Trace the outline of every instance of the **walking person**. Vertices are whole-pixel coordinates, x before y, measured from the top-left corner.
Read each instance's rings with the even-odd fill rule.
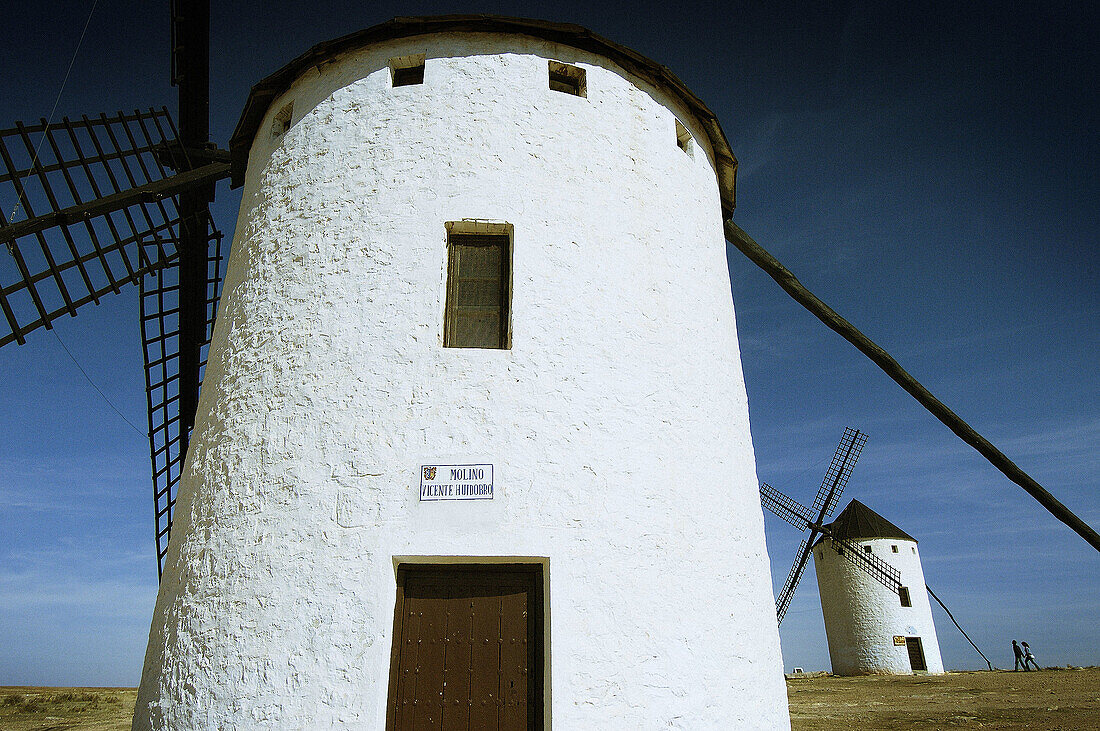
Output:
[[[1036,671],[1040,669],[1032,652],[1027,642],[1025,640],[1022,644],[1024,655],[1024,666],[1026,671],[1029,664],[1033,666]]]
[[[1013,640],[1012,643],[1015,662],[1014,671],[1019,671],[1022,664],[1026,672],[1028,670],[1024,652],[1016,640]]]

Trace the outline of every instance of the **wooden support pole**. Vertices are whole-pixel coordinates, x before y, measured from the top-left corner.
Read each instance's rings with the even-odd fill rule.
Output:
[[[885,373],[961,439],[975,449],[1008,478],[1020,486],[1052,514],[1086,540],[1091,546],[1100,551],[1100,535],[1059,501],[911,376],[885,351],[805,288],[792,273],[731,220],[725,220],[724,227],[726,239],[778,283],[781,288],[827,326],[839,334],[882,369]]]

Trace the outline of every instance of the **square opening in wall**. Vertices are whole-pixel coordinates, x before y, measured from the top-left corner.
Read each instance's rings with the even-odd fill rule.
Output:
[[[891,549],[892,553],[898,553],[898,549],[897,545],[891,545]]]
[[[585,70],[579,67],[552,61],[549,61],[549,88],[556,91],[586,98],[586,91]]]
[[[272,137],[278,137],[284,134],[290,129],[293,112],[293,103],[291,102],[283,107],[273,118],[272,129]]]
[[[418,54],[390,59],[392,87],[424,84],[425,54]]]
[[[675,120],[675,124],[678,147],[690,156],[693,155],[693,139],[691,134],[683,124],[679,120]]]
[[[872,547],[869,545],[865,545],[864,544],[863,549],[865,553],[872,553]]]

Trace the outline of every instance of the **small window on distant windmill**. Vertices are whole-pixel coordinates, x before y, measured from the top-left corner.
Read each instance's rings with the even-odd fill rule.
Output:
[[[272,127],[272,137],[280,137],[290,129],[293,111],[293,101],[283,107],[274,117]]]
[[[549,88],[556,91],[586,98],[585,70],[579,67],[553,61],[549,61]]]
[[[675,120],[675,124],[677,140],[677,144],[688,156],[693,156],[693,139],[691,134],[683,124],[679,120]]]
[[[409,56],[394,58],[390,60],[393,87],[424,84],[425,54],[418,54]]]
[[[868,553],[872,553],[872,547],[869,545],[864,545],[863,548],[864,552],[870,554]]]
[[[911,550],[914,555],[915,553],[915,547],[911,547]]]
[[[900,599],[901,606],[906,607],[912,607],[909,591],[907,587],[899,587],[898,591]]]
[[[891,549],[892,553],[898,553],[898,549],[897,545],[891,545]]]

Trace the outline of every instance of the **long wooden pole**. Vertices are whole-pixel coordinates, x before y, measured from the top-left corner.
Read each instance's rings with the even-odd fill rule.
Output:
[[[949,408],[932,395],[928,390],[902,368],[895,359],[804,287],[792,273],[731,220],[726,220],[724,226],[726,239],[777,282],[782,289],[831,329],[839,334],[882,369],[885,373],[960,438],[980,453],[995,467],[1011,480],[1020,486],[1052,514],[1086,540],[1091,546],[1100,551],[1100,535],[1058,500]]]

